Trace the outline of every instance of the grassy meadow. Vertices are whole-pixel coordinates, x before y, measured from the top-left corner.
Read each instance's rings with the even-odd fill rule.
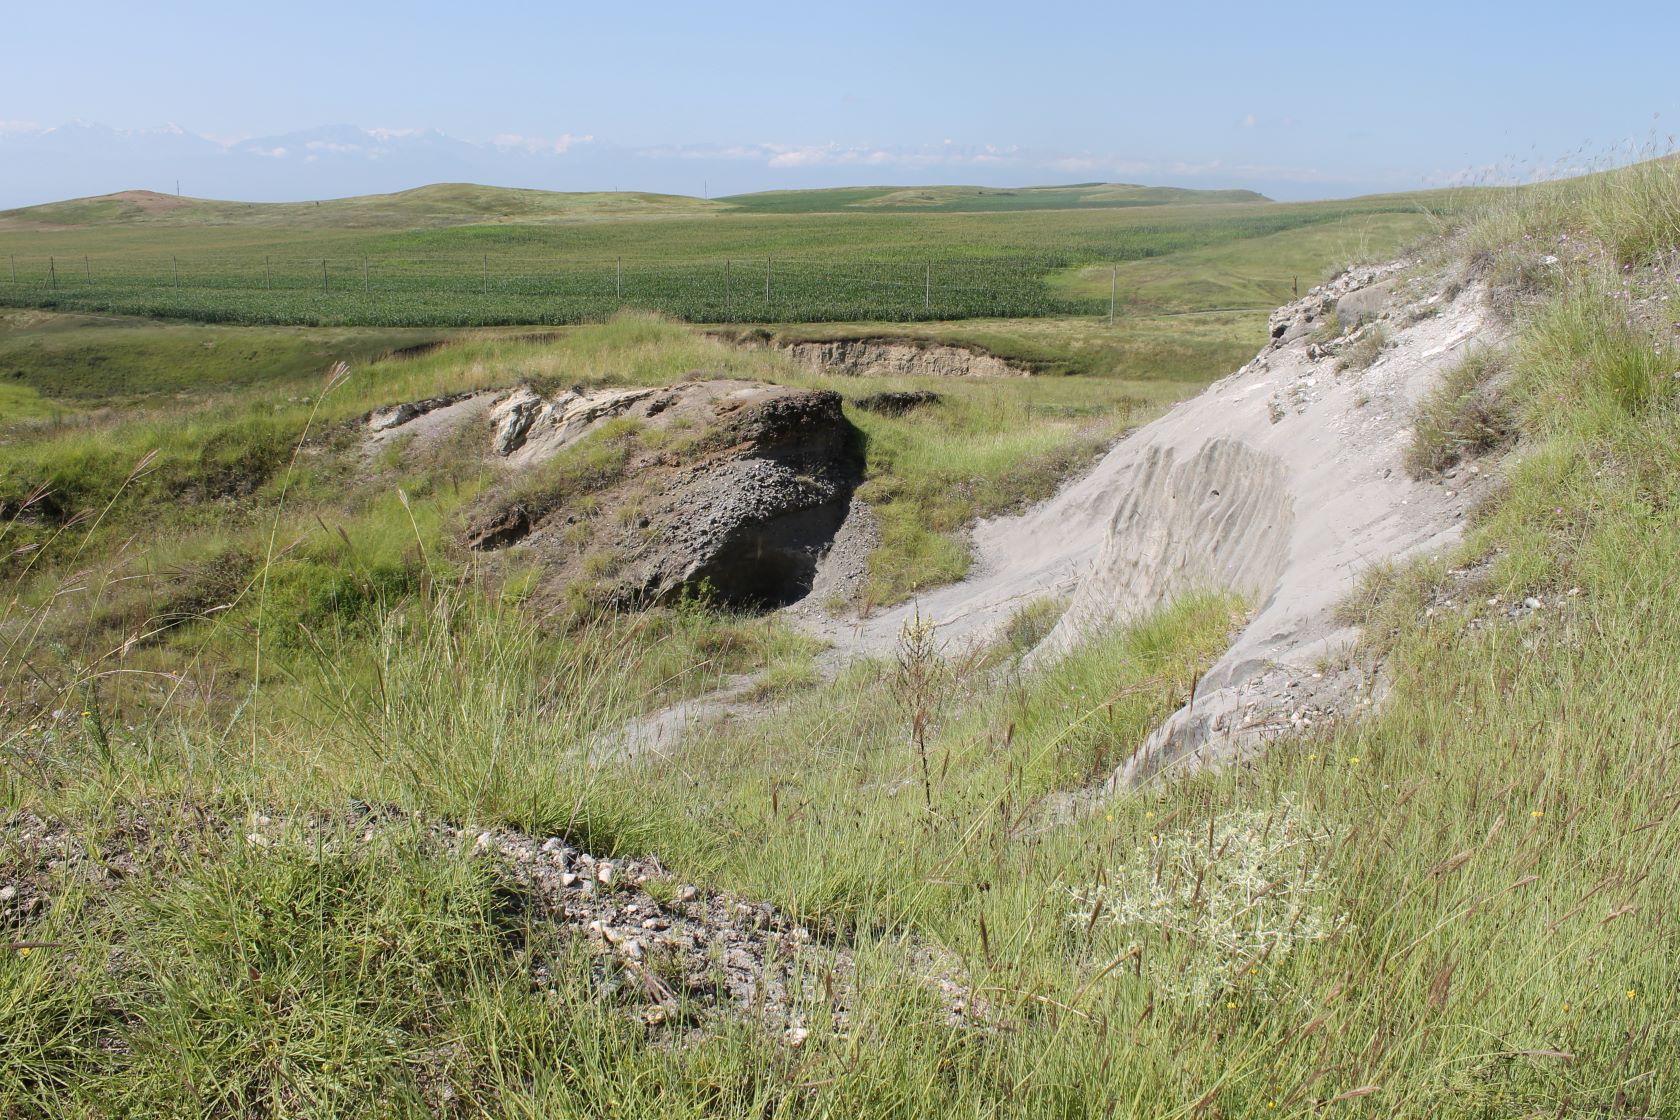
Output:
[[[1672,558],[1680,548],[1680,357],[1675,351],[1680,169],[1661,163],[1481,199],[1423,252],[1419,268],[1489,283],[1515,342],[1454,375],[1425,407],[1413,469],[1426,474],[1472,454],[1499,480],[1455,556],[1374,572],[1350,610],[1392,683],[1388,702],[1357,726],[1319,726],[1253,760],[1104,797],[1091,790],[1190,689],[1249,605],[1194,596],[1046,665],[1021,661],[1057,605],[1029,603],[996,647],[948,658],[909,629],[897,657],[816,673],[817,648],[778,621],[686,603],[642,613],[532,618],[517,573],[484,573],[451,547],[458,513],[487,482],[464,456],[365,462],[352,423],[374,405],[485,385],[659,384],[692,369],[837,389],[849,401],[883,382],[826,378],[664,317],[632,312],[535,340],[466,333],[416,357],[372,357],[427,340],[364,323],[334,342],[371,356],[329,382],[310,366],[315,328],[133,324],[166,355],[193,339],[303,338],[260,378],[205,370],[183,384],[165,360],[109,380],[110,406],[86,379],[0,378],[0,398],[57,413],[5,412],[0,471],[0,874],[50,898],[0,930],[0,1115],[771,1117],[1662,1117],[1680,1110],[1680,800],[1676,800],[1680,625]],[[963,571],[962,526],[1040,495],[1121,431],[1252,354],[1287,270],[1314,284],[1337,254],[1383,253],[1420,229],[1395,211],[1241,238],[1123,264],[1137,297],[1112,331],[1101,315],[915,323],[906,333],[979,344],[1043,366],[1040,377],[940,385],[945,402],[895,419],[846,408],[867,437],[868,493],[887,531],[868,592],[882,603]],[[745,1015],[683,1030],[647,1024],[489,858],[399,827],[364,840],[350,805],[568,839],[603,855],[656,855],[681,882],[775,904],[849,961],[842,997],[815,1000],[797,1041]],[[784,681],[760,717],[711,726],[655,765],[599,756],[591,744],[625,720],[754,670]],[[1168,205],[1054,212],[1055,220],[1176,220]],[[21,837],[54,826],[81,858],[53,869]],[[1056,280],[1105,303],[1109,272],[1072,261]],[[874,322],[774,327],[801,336],[880,333]],[[985,222],[1019,215],[934,212],[880,220]]]
[[[1236,255],[1214,263],[1248,275],[1248,287],[1210,306],[1261,308],[1271,292],[1288,286],[1309,249],[1284,262],[1263,251],[1268,236],[1329,228],[1339,242],[1390,245],[1460,204],[1459,196],[1438,192],[1321,203],[1272,203],[1246,192],[1198,192],[1110,186],[965,196],[959,188],[885,192],[793,192],[710,202],[662,196],[565,195],[449,186],[320,204],[237,204],[144,195],[144,204],[117,196],[0,213],[0,303],[54,310],[121,313],[236,324],[451,327],[591,321],[636,308],[691,322],[925,321],[1107,314],[1111,300],[1106,268],[1098,285],[1080,282],[1080,270],[1225,247]],[[1121,292],[1129,310],[1184,309],[1158,293],[1153,273]]]

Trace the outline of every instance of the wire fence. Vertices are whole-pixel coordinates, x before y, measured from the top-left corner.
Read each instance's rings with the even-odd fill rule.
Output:
[[[469,257],[133,256],[13,256],[0,263],[0,302],[41,307],[171,315],[213,321],[273,324],[489,325],[511,323],[567,323],[599,319],[622,309],[645,309],[696,322],[736,322],[939,319],[1084,314],[1108,310],[1112,300],[1065,295],[1049,284],[1049,274],[1072,263],[1061,255],[929,259],[783,256],[690,259],[513,257],[483,254]]]

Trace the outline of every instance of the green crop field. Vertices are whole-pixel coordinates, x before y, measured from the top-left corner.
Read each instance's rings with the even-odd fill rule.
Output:
[[[1203,253],[1250,278],[1241,306],[1260,307],[1295,279],[1301,260],[1280,260],[1270,239],[1308,233],[1341,252],[1373,240],[1386,250],[1401,236],[1416,236],[1459,200],[1443,193],[1295,204],[1271,203],[1250,193],[1101,186],[976,193],[977,187],[790,192],[713,201],[646,195],[569,195],[451,186],[314,204],[235,204],[132,193],[0,213],[0,304],[75,312],[105,312],[248,325],[453,327],[598,321],[624,309],[649,310],[689,322],[885,322],[1093,315],[1108,312],[1111,297],[1135,310],[1184,309],[1153,275],[1120,288],[1113,267]]]

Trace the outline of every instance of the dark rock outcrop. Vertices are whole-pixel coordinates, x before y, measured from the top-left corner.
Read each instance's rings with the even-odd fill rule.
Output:
[[[564,392],[550,399],[528,388],[515,389],[490,408],[485,455],[508,470],[506,479],[477,503],[464,535],[468,547],[485,553],[517,548],[522,560],[538,559],[550,588],[583,583],[625,605],[655,602],[685,593],[708,594],[724,603],[751,608],[775,608],[809,593],[817,567],[845,519],[864,465],[858,434],[844,417],[838,393],[734,380],[692,380],[666,388]]]
[[[883,415],[900,416],[921,407],[940,403],[943,398],[939,393],[922,390],[885,391],[858,398],[854,402],[857,408]]]

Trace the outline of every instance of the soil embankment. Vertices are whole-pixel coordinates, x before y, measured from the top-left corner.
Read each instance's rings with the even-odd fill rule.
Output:
[[[519,563],[536,566],[556,596],[584,586],[593,595],[633,606],[687,593],[707,594],[729,605],[772,609],[805,597],[817,584],[817,568],[850,513],[852,492],[863,474],[861,447],[835,393],[715,378],[659,387],[541,393],[529,387],[409,403],[377,411],[365,422],[368,457],[389,446],[399,455],[471,453],[497,468],[502,479],[472,504],[462,533],[466,548],[483,553],[510,552]]]
[[[981,523],[973,533],[977,560],[971,578],[865,620],[836,621],[805,615],[806,623],[847,652],[888,653],[912,611],[934,621],[946,643],[981,641],[995,634],[1023,606],[1048,596],[1065,600],[1068,609],[1034,656],[1053,656],[1103,627],[1124,624],[1182,594],[1202,590],[1236,593],[1254,607],[1248,623],[1197,686],[1192,701],[1160,727],[1115,776],[1116,783],[1133,784],[1189,758],[1227,757],[1316,718],[1343,714],[1370,699],[1376,682],[1345,657],[1358,633],[1338,620],[1336,608],[1371,566],[1444,549],[1458,539],[1473,496],[1453,483],[1414,481],[1401,466],[1418,401],[1468,350],[1502,341],[1478,286],[1459,291],[1440,282],[1401,279],[1399,266],[1357,269],[1274,314],[1269,344],[1247,365],[1133,434],[1050,501],[1022,515]]]
[[[1033,376],[1036,371],[1030,366],[1011,361],[977,346],[952,344],[910,337],[876,337],[808,340],[775,338],[761,333],[744,337],[728,336],[729,340],[746,347],[771,347],[813,372],[839,376],[873,377],[984,378]]]

